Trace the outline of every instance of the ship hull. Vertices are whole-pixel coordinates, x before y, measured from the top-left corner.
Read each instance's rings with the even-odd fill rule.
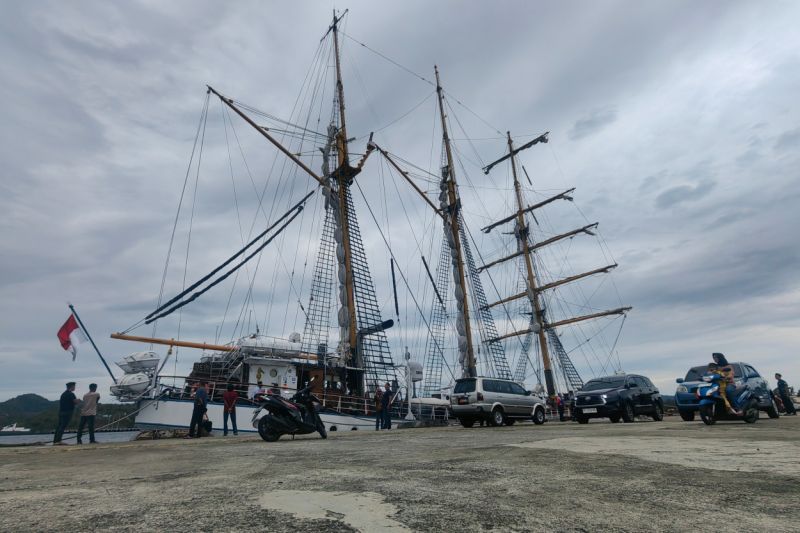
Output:
[[[194,404],[192,400],[170,399],[161,400],[145,400],[141,402],[135,420],[136,427],[142,429],[189,429]],[[371,416],[360,416],[343,413],[330,409],[324,409],[319,413],[327,431],[375,430],[375,418]],[[236,412],[238,432],[258,434],[251,422],[254,413],[257,407],[245,405],[237,405]],[[223,426],[223,403],[209,402],[207,414],[215,431],[221,430]],[[393,425],[398,424],[403,421],[393,418]],[[230,421],[229,428],[232,432]]]

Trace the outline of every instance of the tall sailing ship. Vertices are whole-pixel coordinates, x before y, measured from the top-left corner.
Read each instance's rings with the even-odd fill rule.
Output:
[[[579,389],[583,382],[559,331],[572,325],[624,315],[629,306],[557,319],[547,295],[577,281],[610,271],[616,264],[546,282],[538,251],[581,234],[594,235],[595,223],[570,232],[537,239],[532,227],[540,228],[534,212],[557,200],[571,200],[572,189],[533,204],[526,203],[518,172],[518,153],[548,139],[545,133],[515,149],[510,133],[505,140],[509,153],[484,168],[486,174],[506,159],[513,173],[514,211],[482,229],[487,235],[494,230],[513,236],[514,252],[486,263],[466,223],[459,184],[459,166],[449,129],[451,111],[436,68],[434,93],[442,146],[439,173],[428,172],[384,148],[373,136],[349,137],[340,48],[344,13],[335,16],[317,51],[301,101],[308,113],[297,121],[283,119],[231,98],[209,85],[172,234],[173,241],[192,169],[199,176],[211,99],[220,101],[229,159],[234,138],[259,202],[247,238],[242,237],[242,248],[187,287],[185,266],[180,290],[171,298],[164,297],[172,240],[156,308],[139,321],[111,338],[149,344],[150,351],[133,353],[116,364],[126,373],[111,389],[119,400],[140,402],[135,425],[144,428],[188,427],[192,408],[192,385],[203,380],[211,385],[209,417],[217,428],[222,422],[221,394],[229,383],[241,394],[240,431],[256,431],[245,423],[255,406],[249,399],[257,383],[287,397],[310,380],[324,403],[321,417],[328,430],[368,429],[374,425],[372,396],[377,388],[389,382],[396,397],[394,417],[447,419],[447,390],[458,377],[484,375],[543,385],[548,395]],[[377,153],[391,175],[401,178],[442,232],[425,222],[423,232],[439,244],[436,272],[421,252],[415,286],[407,253],[396,250],[357,181],[371,155]],[[172,319],[180,335],[184,309],[216,286],[236,285],[240,277],[246,280],[241,310],[229,342],[219,340],[235,292],[232,288],[213,343],[157,336],[157,323]],[[391,289],[385,290],[396,320],[386,319],[372,278],[354,201],[354,190],[361,194],[390,259]],[[265,205],[270,175],[259,192],[234,125],[234,119],[244,121],[261,139],[277,148],[278,185],[271,206]],[[292,306],[304,329],[282,338],[261,334],[260,326],[244,318],[256,308],[254,289],[262,263],[272,267],[267,316],[286,299],[283,328]],[[203,350],[188,376],[166,375],[165,368],[174,349]],[[309,235],[320,235],[308,295],[301,296],[295,275],[298,263],[308,264]],[[490,304],[480,276],[487,278],[492,288],[513,286],[521,289]],[[393,359],[387,334],[399,330],[405,361]],[[321,111],[330,70],[332,84],[329,115]],[[386,226],[396,226],[386,198],[390,193],[383,190]],[[264,217],[266,228],[253,237],[256,217]],[[410,303],[400,312],[398,286]],[[356,140],[366,140],[362,154],[353,152]],[[151,335],[134,335],[136,328],[152,327]],[[170,346],[163,360],[152,348]],[[290,278],[283,285],[275,281],[281,271]],[[240,236],[246,234],[237,203]],[[298,193],[304,177],[311,187]],[[184,265],[188,264],[190,229]],[[501,334],[498,323],[512,330]],[[265,330],[276,326],[264,319]],[[190,227],[196,209],[191,205]],[[415,362],[412,351],[425,363]]]

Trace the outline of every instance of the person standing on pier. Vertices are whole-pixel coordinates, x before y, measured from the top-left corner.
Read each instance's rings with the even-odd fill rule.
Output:
[[[392,391],[390,383],[386,381],[385,385],[385,389],[382,394],[381,401],[382,410],[383,418],[383,424],[382,429],[391,430],[391,407],[393,391]]]
[[[208,395],[206,389],[206,383],[201,381],[196,390],[194,396],[194,406],[187,438],[194,438],[195,428],[197,431],[196,437],[201,437],[202,433],[202,429],[201,425],[203,420],[203,415],[207,412]]]
[[[90,443],[96,443],[94,429],[95,431],[95,421],[100,394],[96,392],[97,388],[97,384],[93,383],[89,385],[89,391],[83,397],[80,413],[80,420],[77,435],[77,443],[82,445],[82,436],[84,427],[88,424],[88,428]]]
[[[76,382],[67,382],[66,389],[62,394],[60,398],[59,408],[58,423],[53,442],[54,445],[65,445],[62,441],[63,433],[73,416],[75,405],[79,402],[74,393]]]
[[[223,436],[227,436],[228,432],[228,419],[230,418],[232,425],[233,434],[238,435],[236,416],[236,403],[238,399],[238,393],[234,389],[234,385],[229,383],[226,391],[223,395],[224,410],[223,419]]]
[[[383,429],[384,425],[383,411],[382,400],[383,392],[378,384],[373,399],[376,419],[375,420],[375,430]]]
[[[789,389],[788,385],[786,381],[782,379],[782,375],[779,373],[775,373],[775,378],[777,381],[777,385],[780,398],[784,405],[785,410],[787,415],[796,415],[797,413],[792,400],[789,393]]]

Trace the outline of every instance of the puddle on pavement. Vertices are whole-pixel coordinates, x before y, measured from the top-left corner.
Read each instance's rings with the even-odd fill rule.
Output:
[[[767,472],[792,476],[800,476],[800,463],[796,460],[800,452],[800,445],[789,442],[769,441],[738,441],[734,439],[696,439],[680,437],[645,437],[629,438],[605,437],[569,437],[508,445],[515,447],[541,449],[563,450],[581,453],[631,456],[639,459],[694,468],[705,468],[724,471]]]
[[[265,508],[282,512],[290,513],[300,518],[311,519],[331,519],[343,522],[361,531],[390,531],[394,532],[411,531],[406,526],[388,517],[397,514],[397,508],[393,505],[385,502],[381,494],[371,493],[361,493],[318,491],[279,490],[267,493],[259,499],[260,505]]]

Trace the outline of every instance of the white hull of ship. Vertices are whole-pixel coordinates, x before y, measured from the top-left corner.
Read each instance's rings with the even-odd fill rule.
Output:
[[[142,429],[188,429],[191,419],[193,408],[193,400],[167,399],[161,400],[143,400],[140,404],[140,410],[135,419],[136,427]],[[328,431],[375,430],[375,418],[371,416],[358,416],[323,410],[319,415]],[[257,433],[251,422],[256,406],[236,405],[237,428],[239,432],[248,433]],[[209,402],[207,414],[215,431],[220,431],[223,427],[223,403]],[[402,420],[393,419],[393,426]],[[232,431],[232,426],[229,420],[229,430]]]

